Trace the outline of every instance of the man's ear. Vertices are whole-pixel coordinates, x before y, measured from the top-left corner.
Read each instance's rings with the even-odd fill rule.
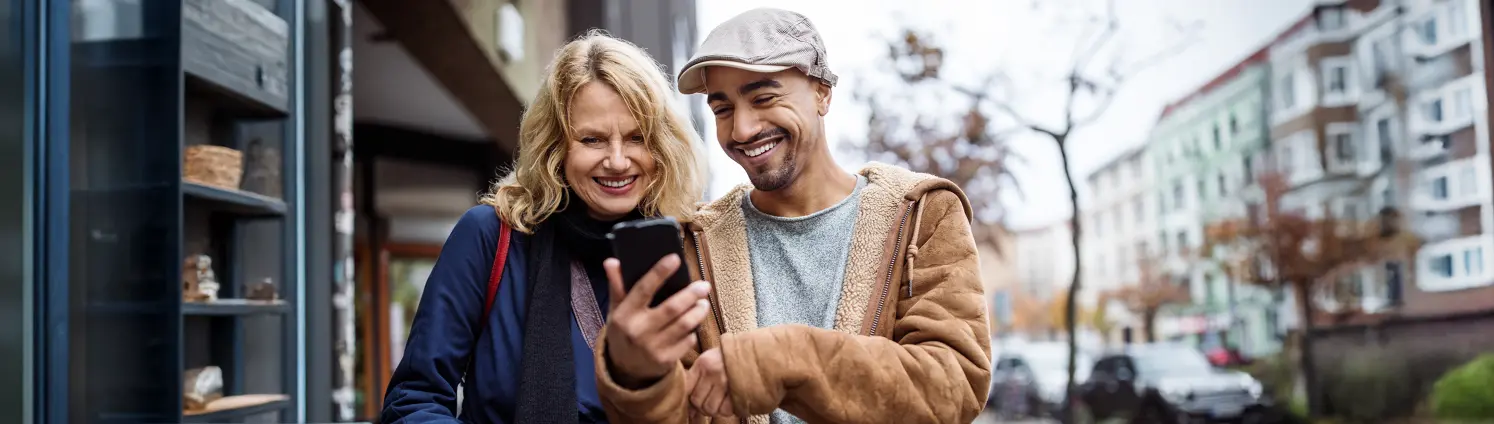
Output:
[[[820,116],[824,116],[828,114],[828,110],[833,96],[833,89],[827,84],[819,83],[815,85],[817,111]]]

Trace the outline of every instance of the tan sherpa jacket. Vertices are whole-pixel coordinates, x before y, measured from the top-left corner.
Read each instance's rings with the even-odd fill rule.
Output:
[[[734,411],[751,423],[768,423],[766,414],[779,407],[811,423],[969,423],[979,414],[986,399],[990,375],[989,334],[975,243],[971,231],[971,206],[960,189],[948,180],[874,162],[859,172],[867,177],[833,331],[795,324],[758,329],[742,198],[749,190],[744,186],[703,207],[687,227],[686,250],[693,278],[712,281],[711,312],[698,331],[701,350],[721,347]],[[708,416],[691,416],[684,373],[699,355],[693,351],[662,379],[638,391],[621,387],[613,380],[604,357],[606,332],[596,340],[596,372],[599,393],[611,423],[667,423],[710,422]]]

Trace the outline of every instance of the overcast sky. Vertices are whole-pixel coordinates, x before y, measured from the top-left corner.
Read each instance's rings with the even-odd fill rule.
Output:
[[[1073,44],[1061,34],[1076,33],[1055,22],[1055,8],[1103,4],[1092,0],[1040,0],[1041,9],[1034,9],[1034,0],[931,0],[916,2],[885,0],[698,0],[697,7],[702,39],[718,24],[743,11],[762,6],[790,9],[804,14],[817,26],[826,44],[831,69],[841,77],[828,120],[829,139],[833,144],[865,133],[865,110],[850,97],[848,88],[871,83],[881,75],[875,68],[887,50],[883,41],[907,27],[931,33],[946,50],[946,75],[955,80],[974,80],[999,67],[1032,88],[1057,87]],[[1258,48],[1274,34],[1306,13],[1311,0],[1117,0],[1126,55],[1133,57],[1147,56],[1177,41],[1163,17],[1203,25],[1196,39],[1181,53],[1130,79],[1102,120],[1075,135],[1069,151],[1079,178],[1126,148],[1142,144],[1163,105],[1190,92]],[[1057,150],[1047,138],[1029,134],[1010,141],[1029,163],[1016,171],[1026,199],[1005,198],[1008,224],[1019,229],[1049,224],[1071,214]],[[1061,117],[1061,98],[1043,90],[1018,93],[1018,111],[1040,121]],[[713,179],[711,194],[717,197],[734,185],[746,182],[745,173],[717,147],[710,150]],[[714,136],[714,126],[707,113],[706,137]],[[856,168],[858,161],[837,157],[845,167]],[[691,102],[704,102],[703,96],[692,96]]]

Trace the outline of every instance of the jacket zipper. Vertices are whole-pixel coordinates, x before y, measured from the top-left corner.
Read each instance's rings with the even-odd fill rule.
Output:
[[[903,236],[907,221],[909,216],[912,211],[913,202],[909,201],[906,209],[899,222],[896,240],[886,274],[886,278],[882,286],[881,294],[878,301],[872,324],[868,335],[876,335],[878,326],[893,282],[895,266],[901,255]]]
[[[716,290],[714,286],[715,282],[707,275],[705,258],[703,254],[702,244],[704,240],[700,231],[693,231],[692,233],[695,239],[694,248],[700,275],[703,280],[711,281],[712,287],[710,294],[710,306],[718,328],[718,334],[724,335],[725,331]]]

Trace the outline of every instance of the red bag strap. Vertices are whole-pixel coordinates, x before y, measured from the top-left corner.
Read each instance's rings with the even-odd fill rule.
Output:
[[[493,262],[493,266],[487,288],[485,299],[485,307],[482,317],[482,322],[486,322],[491,311],[498,290],[505,265],[510,244],[511,229],[508,223],[500,220],[498,244]]]

